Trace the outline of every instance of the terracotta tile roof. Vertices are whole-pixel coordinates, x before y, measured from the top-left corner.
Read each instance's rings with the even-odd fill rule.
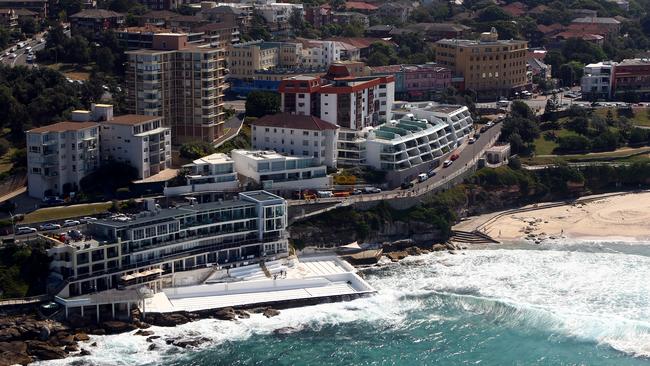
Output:
[[[378,9],[378,7],[374,5],[365,2],[355,1],[349,1],[345,3],[345,8],[349,10],[357,10],[374,11]]]
[[[279,113],[274,115],[267,115],[256,120],[251,123],[252,125],[257,126],[271,127],[288,128],[307,130],[334,130],[338,129],[338,126],[311,115],[298,115],[287,113]]]
[[[332,41],[337,41],[341,42],[346,43],[352,46],[360,49],[362,48],[366,48],[370,47],[373,43],[378,42],[389,45],[394,45],[394,43],[385,40],[380,38],[360,37],[331,37],[323,40]]]
[[[503,11],[504,11],[512,16],[517,17],[518,17],[526,13],[527,9],[527,6],[520,2],[515,2],[501,7]]]
[[[98,126],[98,123],[94,122],[77,122],[67,121],[53,124],[32,129],[26,132],[39,133],[56,132],[77,131],[92,127]]]

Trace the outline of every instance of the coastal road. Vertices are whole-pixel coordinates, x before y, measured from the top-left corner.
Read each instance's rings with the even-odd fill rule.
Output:
[[[32,51],[35,52],[41,50],[45,47],[45,43],[38,42],[45,35],[38,35],[31,39],[26,40],[26,46],[22,48],[18,49],[16,45],[8,48],[2,51],[1,58],[0,63],[1,61],[4,65],[13,66],[32,66],[37,65],[34,63],[27,63],[27,57],[28,53],[26,49],[27,46],[32,47]],[[7,55],[12,53],[12,48],[16,46],[16,52],[15,50],[16,57],[12,58]]]

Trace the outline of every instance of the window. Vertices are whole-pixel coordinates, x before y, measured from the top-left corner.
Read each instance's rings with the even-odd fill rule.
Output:
[[[307,140],[303,140],[303,144],[301,145],[305,146],[309,146],[309,141]]]
[[[303,131],[303,136],[308,136],[309,134],[309,132],[307,131]]]

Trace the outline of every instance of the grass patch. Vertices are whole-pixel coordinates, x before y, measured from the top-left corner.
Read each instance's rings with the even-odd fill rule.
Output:
[[[554,153],[554,149],[558,147],[558,143],[554,140],[547,139],[543,136],[548,132],[553,132],[558,137],[565,137],[578,134],[574,132],[564,129],[556,130],[545,131],[541,133],[540,137],[534,140],[535,148],[535,155],[550,155]]]
[[[622,162],[633,161],[644,161],[650,152],[650,147],[644,147],[642,148],[625,148],[609,152],[602,152],[583,154],[560,155],[550,156],[537,156],[530,158],[523,158],[522,163],[529,165],[540,165],[553,164],[559,162],[585,162],[608,161],[618,161]]]
[[[250,125],[244,123],[239,133],[231,139],[225,142],[216,149],[217,152],[224,153],[228,153],[234,149],[251,149],[251,142],[250,144],[252,134]]]
[[[12,156],[16,149],[14,148],[10,148],[7,153],[1,156],[0,159],[0,174],[3,173],[10,171],[13,166],[13,164],[11,160]]]
[[[75,206],[60,207],[42,208],[25,215],[24,219],[21,223],[29,224],[31,223],[67,219],[77,217],[88,216],[106,212],[111,206],[111,202],[106,202],[104,203],[96,203],[75,205]]]
[[[631,110],[633,110],[634,116],[631,118],[629,118],[633,125],[640,126],[650,126],[650,109],[646,108],[639,108],[635,107]],[[607,118],[607,113],[611,110],[614,119],[618,118],[618,113],[617,108],[601,108],[595,110],[594,113],[599,116],[603,118]]]
[[[74,64],[66,63],[55,63],[51,64],[47,64],[46,67],[53,69],[62,73],[67,77],[73,80],[81,80],[85,81],[89,79],[90,74],[92,70],[92,63],[87,65]]]

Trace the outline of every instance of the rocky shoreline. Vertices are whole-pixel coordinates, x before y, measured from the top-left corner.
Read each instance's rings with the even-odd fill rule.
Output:
[[[434,244],[430,247],[421,245],[416,245],[414,241],[410,239],[405,239],[383,244],[384,255],[393,262],[396,262],[409,256],[415,256],[435,252],[447,251],[451,254],[455,254],[459,250],[466,249],[467,247],[448,242],[443,244]]]
[[[37,313],[0,316],[0,366],[25,365],[38,360],[51,360],[90,355],[97,344],[91,341],[90,335],[104,335],[125,333],[135,331],[132,335],[147,337],[146,341],[151,342],[148,350],[153,350],[157,347],[152,340],[162,338],[149,329],[152,325],[164,327],[172,327],[196,320],[209,318],[223,320],[232,320],[249,318],[251,313],[260,313],[269,318],[280,314],[279,310],[268,307],[260,307],[248,309],[235,309],[231,307],[193,313],[188,312],[178,313],[155,313],[147,314],[147,322],[141,321],[141,314],[137,309],[132,312],[133,321],[129,322],[117,321],[107,321],[97,324],[79,316],[71,316],[66,322],[62,322],[46,319],[40,319]],[[163,339],[166,343],[182,348],[195,347],[210,340],[208,338],[200,337],[187,339],[181,338],[171,338]]]

